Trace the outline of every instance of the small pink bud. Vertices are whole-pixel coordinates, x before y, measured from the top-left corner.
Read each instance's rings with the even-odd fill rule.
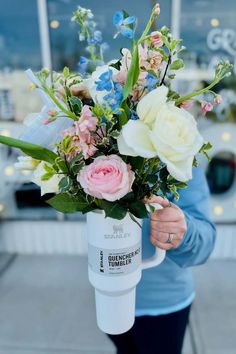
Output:
[[[217,105],[222,103],[222,99],[221,95],[217,95],[214,99],[214,103],[217,104]]]
[[[48,125],[50,123],[49,120],[50,119],[45,119],[43,122],[44,125]]]
[[[212,111],[213,107],[212,103],[206,101],[202,101],[201,106],[202,111],[203,115],[206,115],[207,112]]]
[[[51,117],[55,117],[56,116],[58,112],[53,108],[50,108],[48,111],[48,115]]]
[[[157,3],[156,4],[154,7],[154,12],[158,17],[160,14],[160,5],[161,4]]]
[[[180,106],[180,108],[187,109],[188,109],[192,108],[193,104],[193,101],[189,100],[182,102]]]

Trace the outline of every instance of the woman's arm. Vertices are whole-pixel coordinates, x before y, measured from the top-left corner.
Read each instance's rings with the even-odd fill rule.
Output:
[[[200,168],[194,168],[193,174],[193,178],[190,182],[188,187],[180,192],[180,201],[174,205],[172,203],[172,208],[166,208],[160,211],[156,211],[151,218],[151,239],[152,243],[167,250],[167,256],[181,267],[188,267],[204,263],[210,255],[214,247],[216,232],[215,228],[209,218],[209,192],[205,176],[203,172]],[[174,238],[171,244],[167,242],[169,234],[173,234]],[[167,206],[165,200],[161,205]]]

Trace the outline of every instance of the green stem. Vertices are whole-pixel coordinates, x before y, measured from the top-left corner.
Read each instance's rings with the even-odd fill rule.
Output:
[[[72,112],[71,112],[64,108],[64,106],[59,102],[51,91],[51,90],[47,88],[49,87],[43,86],[43,90],[47,93],[52,100],[58,107],[58,108],[68,116],[75,121],[79,120],[78,119],[76,115]]]
[[[151,28],[153,23],[157,16],[154,12],[155,11],[153,11],[148,22],[146,27],[143,32],[140,38],[137,43],[138,45],[140,44],[146,39],[147,35]]]
[[[194,97],[203,94],[201,93],[209,92],[211,88],[215,86],[220,80],[219,78],[216,78],[212,83],[205,88],[200,90],[195,91],[184,96],[183,96],[176,100],[176,106],[178,106],[183,102],[188,100]]]

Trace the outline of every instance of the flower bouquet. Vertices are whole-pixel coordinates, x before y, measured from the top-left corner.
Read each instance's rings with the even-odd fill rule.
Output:
[[[79,72],[72,73],[66,66],[61,74],[44,69],[34,75],[31,70],[27,71],[33,87],[41,96],[45,104],[41,112],[27,117],[27,128],[20,139],[0,136],[0,143],[21,149],[25,155],[19,157],[17,168],[33,170],[33,181],[40,186],[42,194],[54,193],[46,202],[62,213],[82,212],[87,214],[89,265],[89,278],[96,290],[97,319],[99,327],[104,331],[110,333],[121,333],[126,331],[133,325],[135,302],[135,287],[141,277],[141,269],[157,265],[164,259],[164,251],[158,249],[153,258],[142,264],[141,257],[141,223],[157,206],[146,207],[144,200],[150,198],[154,194],[165,196],[170,193],[178,199],[178,189],[186,187],[188,182],[192,177],[192,167],[197,164],[196,155],[200,152],[206,154],[211,145],[204,141],[198,130],[195,119],[188,110],[190,100],[208,91],[212,94],[213,102],[219,103],[220,99],[212,90],[213,86],[230,74],[231,65],[227,62],[221,62],[217,65],[212,83],[208,87],[181,96],[172,88],[175,72],[183,67],[185,63],[178,57],[183,48],[179,39],[174,39],[168,27],[163,27],[158,31],[151,30],[160,13],[160,7],[157,3],[153,9],[149,20],[140,38],[136,38],[137,19],[124,11],[115,12],[113,22],[117,31],[115,36],[122,35],[130,39],[132,49],[122,48],[121,58],[104,63],[104,51],[106,44],[102,42],[102,34],[97,28],[90,10],[79,7],[71,19],[80,25],[79,39],[86,42],[90,58],[81,57],[79,64]],[[207,110],[206,101],[201,105]]]

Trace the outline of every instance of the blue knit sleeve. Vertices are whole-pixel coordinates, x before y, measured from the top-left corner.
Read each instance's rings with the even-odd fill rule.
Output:
[[[186,218],[187,230],[180,245],[176,248],[167,252],[167,256],[181,267],[188,267],[204,263],[210,255],[214,247],[216,232],[215,226],[211,221],[209,217],[209,191],[203,170],[199,168],[193,168],[193,179],[189,182],[189,186],[185,189],[181,190],[179,202],[177,204],[183,211]]]

